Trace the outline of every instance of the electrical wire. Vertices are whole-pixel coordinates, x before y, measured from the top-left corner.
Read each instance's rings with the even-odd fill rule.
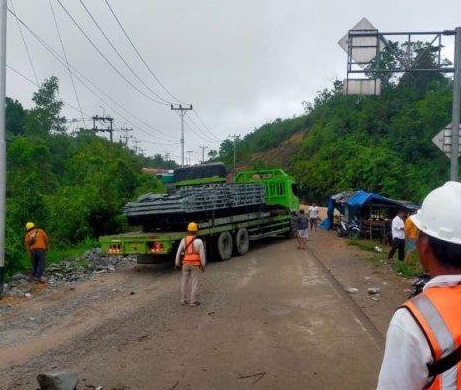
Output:
[[[126,30],[115,13],[115,12],[109,3],[108,0],[104,0],[110,11],[115,19],[132,47],[138,56],[138,57],[148,70],[152,76],[168,95],[169,95],[175,100],[180,103],[185,104],[178,98],[169,91],[155,74],[144,59],[134,44],[132,40],[129,36]]]
[[[218,137],[207,127],[202,119],[198,113],[197,110],[194,110],[194,113],[197,117],[202,126],[207,130],[210,135],[218,141],[221,142],[221,139]]]
[[[68,71],[72,74],[71,67],[76,72],[94,87],[129,114],[142,123],[143,121],[138,118],[127,110],[103,91],[99,88],[70,64],[66,55],[65,63],[52,47],[50,46],[27,26],[16,14],[15,12],[9,9],[8,11],[16,18],[18,25],[22,24],[57,60],[63,64]],[[83,80],[76,76],[77,80],[83,85],[100,100],[104,102],[107,106],[111,106],[107,102],[95,93]],[[157,145],[176,145],[179,143],[162,143],[151,141],[143,140],[143,142],[151,143]],[[71,15],[67,11],[60,1],[58,0],[58,2],[72,20]],[[121,114],[119,114],[124,120],[133,125],[133,123]],[[77,111],[79,110],[66,102],[66,105]],[[160,129],[156,129],[145,122],[146,125],[161,133]],[[152,135],[141,128],[140,130],[150,136]],[[106,57],[101,52],[100,54],[108,61]],[[191,129],[199,138],[200,135]],[[96,49],[97,49],[92,41],[90,41]],[[87,35],[80,29],[85,36]],[[81,107],[79,112],[82,112]],[[194,121],[194,125],[197,126]],[[65,53],[64,47],[63,52]]]
[[[148,95],[142,91],[123,75],[111,62],[101,51],[91,39],[77,22],[60,0],[56,0],[74,24],[89,42],[98,53],[121,78],[136,91],[148,99],[152,101],[157,104],[168,106],[169,104],[157,100]]]
[[[206,141],[209,141],[209,135],[204,132],[191,117],[188,117],[188,121],[190,121],[190,125],[191,123],[193,127],[202,134]],[[213,133],[212,135],[213,137],[217,142],[220,141]]]
[[[19,71],[7,64],[6,67],[18,75],[26,80],[33,85],[39,88],[40,86],[39,84],[35,82]],[[74,107],[73,105],[64,101],[63,102],[64,104],[70,108],[71,108],[77,112],[83,113],[82,112],[80,108],[78,108]],[[90,116],[88,114],[84,114],[89,118],[87,119],[82,118],[84,122],[85,121],[89,121]]]
[[[73,76],[71,71],[69,65],[68,57],[66,52],[61,34],[59,28],[56,16],[54,9],[52,5],[52,0],[49,0],[49,4],[51,9],[55,25],[61,46],[67,69],[68,70],[74,92],[78,106],[80,109],[82,120],[83,127],[85,125],[80,101],[78,95]]]
[[[115,12],[109,3],[108,0],[104,0],[110,11],[114,17],[133,49],[137,53],[138,57],[148,70],[153,77],[157,82],[172,98],[176,100],[180,103],[185,104],[168,90],[155,74],[144,59],[128,34],[126,30],[123,26],[120,20],[115,13]],[[194,109],[194,111],[203,127],[208,131],[211,136],[215,138],[219,143],[221,140],[215,136],[213,132],[209,130],[207,126],[204,124],[203,120],[199,117],[198,113]]]
[[[106,41],[111,47],[120,59],[136,78],[143,86],[149,90],[152,94],[165,103],[170,104],[172,103],[161,96],[149,87],[142,79],[132,68],[127,62],[116,48],[107,35],[93,16],[90,11],[82,0],[79,1],[95,25],[104,37]]]
[[[77,69],[70,64],[69,64],[71,69],[76,73],[76,77],[79,82],[83,85],[96,97],[100,100],[106,105],[110,107],[109,103],[99,96],[81,79],[83,79],[89,84],[96,89],[103,95],[121,109],[135,119],[149,128],[163,135],[167,136],[169,135],[165,134],[159,129],[152,126],[129,111],[119,103],[113,99],[110,95],[105,92],[96,85]],[[12,10],[8,9],[8,10],[19,22],[23,26],[24,26],[35,39],[50,52],[53,57],[65,67],[64,61],[57,51],[47,44],[45,40],[43,39],[22,21]],[[114,111],[118,113],[123,119],[133,125],[131,121],[125,117],[116,110],[111,107]],[[153,135],[141,129],[144,132],[151,137]]]
[[[34,65],[33,64],[31,56],[29,51],[28,46],[25,40],[21,26],[17,20],[16,21],[17,25],[27,54],[30,64],[36,80],[37,84],[39,84],[39,82]],[[13,10],[16,14],[15,6],[14,8],[13,0],[10,0],[10,3]]]

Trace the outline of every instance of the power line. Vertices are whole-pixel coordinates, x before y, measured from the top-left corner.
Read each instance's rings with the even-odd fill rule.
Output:
[[[74,17],[73,17],[62,3],[61,0],[56,0],[74,24],[89,42],[98,53],[120,77],[134,89],[148,99],[158,104],[168,106],[168,104],[154,99],[142,91],[123,75],[111,62],[101,51],[91,39],[77,22]]]
[[[151,69],[138,50],[131,39],[112,8],[107,0],[104,0],[110,11],[114,17],[124,34],[127,39],[138,56],[138,57],[142,62],[156,81],[164,90],[166,92],[174,99],[180,103],[184,104],[181,100],[172,94],[164,85],[154,73]]]
[[[209,134],[218,141],[221,142],[221,139],[216,136],[205,124],[201,117],[199,115],[197,111],[195,110],[194,109],[194,113],[197,117],[202,126],[206,129]]]
[[[138,50],[131,39],[115,13],[115,12],[109,3],[108,0],[104,0],[110,11],[114,17],[124,34],[127,39],[138,56],[139,58],[146,67],[150,73],[153,77],[159,84],[171,97],[179,102],[179,103],[184,104],[181,100],[172,94],[163,84],[154,73],[151,69]],[[194,111],[203,127],[208,131],[208,133],[218,141],[222,140],[216,137],[214,133],[208,129],[208,128],[195,110]],[[199,129],[198,127],[197,125],[197,129]]]
[[[55,12],[54,11],[51,0],[49,0],[49,4],[51,9],[54,21],[59,39],[63,53],[63,54],[69,74],[76,99],[78,105],[81,113],[83,126],[85,125],[84,122],[83,114],[80,101],[77,92],[73,76],[69,66],[69,63],[67,55],[62,38],[57,21]]]
[[[6,65],[8,69],[9,69],[32,84],[39,88],[41,86],[20,72],[9,65]],[[71,104],[64,101],[63,101],[65,105],[71,108],[77,112],[81,112],[80,109],[77,108]],[[89,118],[89,115],[85,113],[85,117]],[[89,119],[84,119],[84,121],[90,120]]]
[[[164,134],[161,130],[157,129],[141,119],[129,111],[96,85],[77,69],[68,62],[63,59],[52,46],[51,46],[21,20],[13,10],[9,9],[8,10],[16,20],[18,24],[24,26],[34,38],[50,52],[50,54],[68,70],[70,69],[71,72],[82,85],[91,92],[94,96],[105,104],[109,106],[124,119],[124,120],[133,125],[133,123],[114,108],[91,88],[90,85],[97,90],[108,99],[138,121],[143,123],[148,127],[155,131]],[[178,145],[178,143],[172,143],[143,140],[145,142],[155,145]],[[12,68],[10,69],[30,82],[31,84],[38,85],[38,83],[34,83],[24,75]],[[152,134],[138,127],[139,130],[152,137]],[[75,110],[76,111],[80,111],[67,102],[66,105]]]
[[[205,133],[196,123],[191,117],[189,117],[187,118],[190,123],[190,128],[194,133],[195,134],[201,138],[203,138],[208,141],[210,135]],[[195,132],[192,128],[192,126],[198,131],[203,135],[201,136]],[[220,141],[216,136],[212,135],[217,141]]]
[[[133,125],[132,122],[121,114],[102,98],[92,89],[85,82],[93,87],[122,110],[135,119],[149,128],[163,135],[167,135],[160,130],[152,126],[132,113],[114,99],[91,81],[81,72],[69,63],[70,68],[75,72],[77,80],[81,82],[83,86],[89,90],[95,97],[111,108],[126,121]],[[8,9],[8,10],[22,26],[24,26],[35,39],[50,52],[53,57],[65,67],[65,62],[55,49],[50,46],[49,44],[22,21],[12,10]],[[153,135],[144,130],[139,129],[150,136]]]
[[[83,1],[84,0],[80,0],[80,2],[91,19],[106,40],[106,41],[111,47],[120,59],[142,85],[143,85],[154,95],[163,102],[167,104],[171,104],[171,102],[165,99],[149,87],[141,78],[132,68],[127,62],[116,48],[103,30],[93,16]]]
[[[16,18],[16,22],[26,51],[30,64],[36,80],[37,84],[39,84],[39,82],[34,65],[33,64],[31,56],[29,51],[28,46],[25,40],[21,26]],[[16,14],[15,6],[14,8],[13,0],[10,0],[10,3],[13,10]]]

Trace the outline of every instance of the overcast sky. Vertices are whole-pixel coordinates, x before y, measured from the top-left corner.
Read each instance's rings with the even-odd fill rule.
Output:
[[[451,30],[461,25],[461,0],[449,0],[438,3],[418,0],[396,1],[326,0],[322,1],[302,0],[130,0],[9,0],[8,6],[24,24],[18,29],[18,22],[10,13],[8,17],[7,56],[7,95],[18,100],[27,108],[32,107],[31,97],[38,84],[53,75],[59,77],[61,98],[66,104],[63,114],[70,120],[75,119],[80,122],[69,123],[70,129],[81,127],[83,115],[87,129],[92,127],[92,115],[114,117],[114,141],[127,134],[132,137],[128,144],[149,156],[159,152],[181,163],[181,123],[179,112],[170,110],[170,103],[186,105],[192,103],[194,110],[185,112],[185,162],[197,163],[202,159],[202,150],[217,149],[223,140],[234,135],[242,136],[277,118],[289,118],[302,114],[302,101],[312,102],[317,92],[332,85],[334,79],[345,79],[347,55],[337,42],[364,16],[381,32],[434,31]],[[73,83],[65,64],[61,63],[32,35],[31,31],[62,58],[64,49],[73,74]],[[144,65],[119,26],[114,13],[148,67]],[[119,54],[108,43],[92,19],[96,21]],[[452,42],[446,41],[448,57],[453,50]],[[121,128],[134,130],[120,132]]]

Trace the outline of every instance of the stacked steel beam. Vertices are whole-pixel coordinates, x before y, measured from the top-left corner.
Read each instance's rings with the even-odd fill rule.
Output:
[[[139,223],[143,221],[151,221],[155,217],[159,222],[169,220],[176,216],[188,214],[198,218],[202,212],[205,216],[212,212],[220,211],[230,215],[235,214],[243,208],[255,208],[264,205],[264,186],[260,184],[212,184],[208,185],[184,187],[179,189],[172,195],[162,194],[147,194],[142,196],[135,202],[129,202],[124,209],[124,214],[130,219]]]

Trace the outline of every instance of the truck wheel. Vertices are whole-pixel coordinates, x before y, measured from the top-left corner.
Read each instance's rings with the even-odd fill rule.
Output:
[[[240,228],[235,235],[235,250],[236,254],[242,256],[248,253],[249,249],[249,245],[250,243],[248,230],[245,228]]]
[[[217,245],[218,255],[221,260],[225,261],[230,259],[232,254],[233,245],[232,238],[231,234],[228,232],[222,232],[219,236],[217,240]]]

